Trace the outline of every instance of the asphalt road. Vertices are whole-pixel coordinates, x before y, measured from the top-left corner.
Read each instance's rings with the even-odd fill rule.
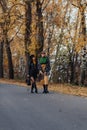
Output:
[[[10,85],[0,84],[0,130],[87,130],[87,98],[83,98],[79,97],[66,95],[54,93],[52,92],[48,94],[42,94],[40,90],[39,93],[40,94],[34,94],[28,93],[26,88],[22,87],[19,87],[14,85]]]

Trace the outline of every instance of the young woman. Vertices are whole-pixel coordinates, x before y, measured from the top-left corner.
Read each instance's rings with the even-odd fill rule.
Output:
[[[31,81],[31,93],[34,93],[33,89],[34,90],[35,88],[35,93],[39,93],[38,92],[36,84],[36,80],[38,72],[38,68],[37,61],[36,57],[33,55],[30,56],[29,69],[29,74]]]
[[[41,53],[41,57],[39,59],[39,72],[43,77],[43,93],[49,93],[48,88],[48,75],[51,68],[50,67],[50,62],[48,57],[47,57],[45,52],[44,51]]]

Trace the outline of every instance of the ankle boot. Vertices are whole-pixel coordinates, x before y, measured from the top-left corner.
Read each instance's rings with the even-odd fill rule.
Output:
[[[46,91],[45,85],[43,85],[43,93],[47,92]]]
[[[48,93],[49,93],[48,89],[48,85],[45,85],[45,92]]]
[[[35,90],[35,93],[38,93],[37,87],[35,82],[34,86]]]
[[[31,88],[31,93],[35,93],[33,92],[34,86],[33,82]]]

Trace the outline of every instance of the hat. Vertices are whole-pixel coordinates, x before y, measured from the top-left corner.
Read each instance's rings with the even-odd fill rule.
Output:
[[[30,55],[30,59],[31,59],[36,56],[32,55],[34,54]]]
[[[45,51],[42,51],[41,54],[45,54]]]

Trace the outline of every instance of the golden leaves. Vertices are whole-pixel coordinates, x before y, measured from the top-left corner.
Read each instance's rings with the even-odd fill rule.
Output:
[[[75,46],[76,51],[78,52],[85,46],[86,42],[84,39],[84,35],[81,35],[78,39],[78,41]]]
[[[72,4],[78,7],[81,2],[81,0],[71,0]]]
[[[56,16],[53,21],[55,24],[56,25],[59,27],[61,27],[61,18],[58,16]]]

